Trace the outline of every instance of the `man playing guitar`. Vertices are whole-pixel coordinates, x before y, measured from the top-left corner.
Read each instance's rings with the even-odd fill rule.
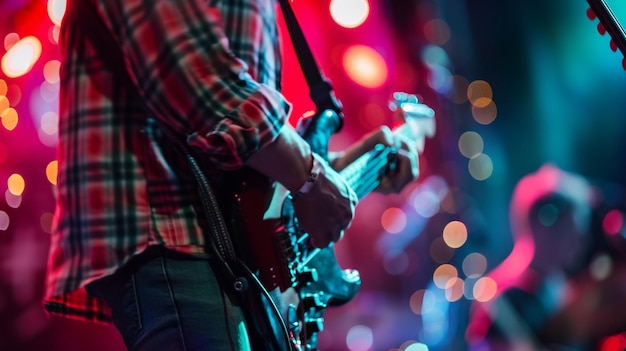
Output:
[[[307,249],[325,248],[339,239],[351,220],[359,197],[346,178],[335,170],[286,122],[291,106],[280,93],[280,58],[274,0],[207,1],[193,0],[142,1],[138,0],[69,0],[60,35],[61,69],[58,154],[59,168],[56,209],[48,267],[45,307],[50,313],[116,325],[129,350],[273,350],[301,348],[296,342],[266,339],[247,317],[246,300],[233,297],[233,291],[270,290],[254,284],[256,275],[224,284],[220,253],[229,251],[211,239],[217,230],[211,226],[208,212],[190,160],[174,151],[173,144],[189,147],[202,165],[209,165],[206,176],[228,178],[232,172],[251,171],[288,191],[299,231],[306,234]],[[418,176],[416,146],[382,128],[359,141],[333,162],[340,170],[377,144],[394,150],[394,170],[384,172],[373,188],[383,192],[398,191]],[[239,238],[233,238],[236,252],[241,252]],[[237,267],[236,275],[245,274],[245,265]]]

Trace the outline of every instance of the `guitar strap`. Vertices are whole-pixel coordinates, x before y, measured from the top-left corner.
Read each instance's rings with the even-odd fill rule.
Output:
[[[317,64],[299,23],[288,0],[279,0],[285,22],[287,26],[290,38],[309,89],[310,96],[316,107],[317,111],[333,110],[339,118],[337,129],[333,132],[339,131],[343,123],[342,105],[334,94],[331,84],[323,75]]]

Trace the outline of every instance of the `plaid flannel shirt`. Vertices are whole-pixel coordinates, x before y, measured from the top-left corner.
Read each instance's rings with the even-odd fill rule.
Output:
[[[274,0],[73,0],[93,2],[105,26],[121,49],[130,80],[122,79],[110,70],[88,39],[67,21],[62,24],[60,42],[62,60],[58,156],[59,166],[56,209],[49,260],[44,305],[47,311],[75,318],[104,322],[111,322],[110,312],[103,302],[86,295],[84,285],[112,273],[131,258],[153,244],[162,244],[180,251],[192,253],[202,252],[204,241],[194,203],[198,194],[192,183],[176,178],[169,163],[164,162],[153,141],[145,131],[148,118],[153,118],[181,135],[187,136],[187,142],[201,151],[215,168],[223,170],[238,170],[252,153],[273,141],[286,121],[291,106],[279,92],[280,52]]]

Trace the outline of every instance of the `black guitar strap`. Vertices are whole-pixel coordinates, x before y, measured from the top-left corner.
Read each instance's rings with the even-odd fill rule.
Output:
[[[309,88],[310,96],[316,107],[317,111],[333,110],[339,118],[339,123],[335,132],[339,131],[342,125],[342,105],[335,96],[331,84],[323,75],[317,64],[299,23],[288,0],[279,0],[283,14],[284,19],[287,26],[293,47],[296,54],[304,76]]]

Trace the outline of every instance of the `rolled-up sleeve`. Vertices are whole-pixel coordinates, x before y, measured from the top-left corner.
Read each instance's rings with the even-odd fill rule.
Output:
[[[108,4],[99,8],[100,14],[122,48],[127,70],[151,114],[179,134],[186,136],[189,144],[202,150],[217,167],[223,169],[238,169],[248,157],[274,140],[287,119],[291,106],[277,90],[268,85],[255,81],[248,71],[247,63],[233,54],[223,28],[220,10],[207,4],[207,0],[100,0]],[[240,8],[242,21],[241,35],[255,36],[268,27],[267,21],[257,13],[259,9],[251,8]],[[261,52],[264,48],[251,48]]]

